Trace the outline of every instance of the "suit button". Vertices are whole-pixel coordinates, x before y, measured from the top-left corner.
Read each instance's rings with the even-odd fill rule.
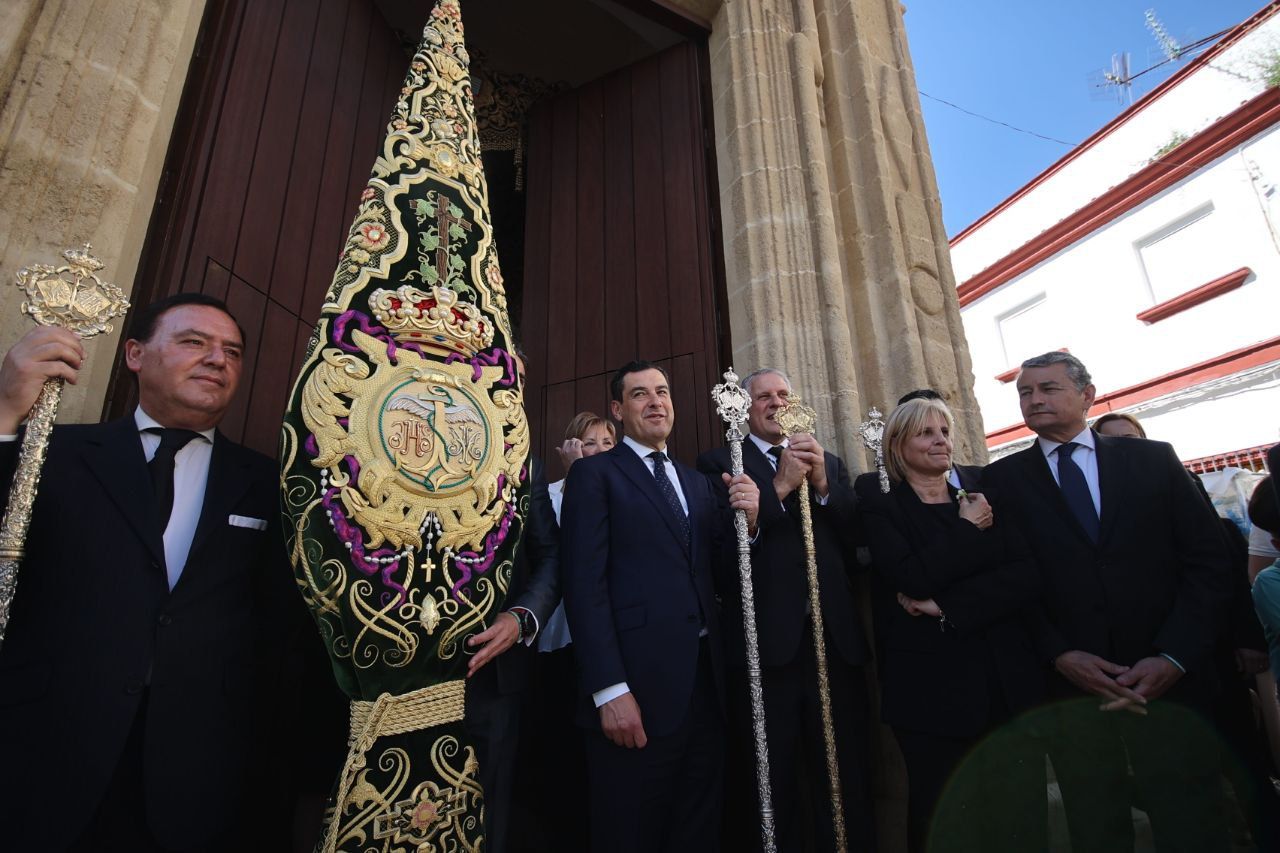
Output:
[[[141,693],[143,689],[143,685],[138,682],[130,682],[124,686],[124,692],[128,695],[136,695]]]
[[[158,625],[162,627],[167,627],[172,623],[172,619],[170,615],[166,614],[161,614],[157,620]]]

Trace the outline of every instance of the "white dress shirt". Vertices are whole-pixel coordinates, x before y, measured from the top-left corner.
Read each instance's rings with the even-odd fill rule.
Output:
[[[548,652],[555,651],[569,645],[572,641],[562,599],[548,619],[546,624],[538,634],[537,643],[539,652]],[[548,492],[557,524],[560,520],[565,481],[563,479],[548,485]]]
[[[610,686],[593,693],[593,703],[598,708],[616,698],[630,692],[629,687],[625,681]],[[660,450],[666,454],[665,444],[662,448],[648,447],[625,435],[622,442],[639,456],[646,469],[652,474],[654,470],[653,462],[647,457],[655,450]],[[687,515],[688,507],[677,472],[670,456],[666,456],[664,467],[682,507]],[[704,626],[701,635],[706,635],[706,630]]]
[[[201,513],[207,483],[215,430],[211,429],[199,432],[201,438],[193,439],[177,452],[175,459],[173,508],[163,537],[168,584],[170,591],[174,588],[185,567]],[[138,427],[145,457],[149,463],[159,447],[161,435],[146,430],[163,428],[139,406],[135,412],[135,421]]]
[[[202,508],[208,475],[215,429],[198,432],[202,439],[193,439],[175,454],[174,501],[169,521],[163,536],[168,587],[172,591],[185,567]],[[134,414],[146,460],[150,462],[159,447],[161,436],[145,430],[164,428],[139,406]],[[17,435],[0,435],[0,442],[11,442],[17,440]]]
[[[1087,427],[1071,440],[1078,445],[1073,451],[1071,458],[1082,471],[1097,513],[1101,518],[1101,503],[1095,442],[1092,431]],[[1056,452],[1062,443],[1039,437],[1037,440],[1040,448],[1045,457],[1054,480],[1060,484]]]

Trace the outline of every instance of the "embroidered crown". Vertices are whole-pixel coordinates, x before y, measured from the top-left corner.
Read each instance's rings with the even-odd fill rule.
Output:
[[[441,353],[456,353],[469,358],[491,345],[494,337],[493,327],[475,305],[461,299],[456,292],[448,288],[436,286],[424,291],[410,285],[405,285],[395,290],[376,290],[369,297],[370,310],[379,323],[386,328],[397,342],[404,344],[416,344]]]

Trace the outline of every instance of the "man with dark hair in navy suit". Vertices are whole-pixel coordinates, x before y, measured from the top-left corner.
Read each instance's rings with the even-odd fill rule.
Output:
[[[732,517],[721,508],[708,478],[665,454],[675,416],[666,372],[642,360],[621,367],[611,380],[612,413],[623,425],[624,440],[611,451],[578,461],[570,470],[562,510],[562,552],[565,607],[579,657],[581,703],[578,723],[586,727],[592,849],[598,851],[714,851],[718,848],[723,740],[723,653],[711,572],[714,558],[734,559]],[[746,511],[749,529],[754,530],[760,493],[749,476],[726,477],[729,507]]]

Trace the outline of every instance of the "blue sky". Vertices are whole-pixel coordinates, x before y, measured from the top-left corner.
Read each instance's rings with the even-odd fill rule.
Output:
[[[1067,3],[1038,0],[906,0],[906,25],[948,235],[958,233],[1070,150],[1070,146],[1030,136],[965,114],[926,96],[943,99],[970,111],[1058,140],[1077,144],[1127,107],[1114,97],[1100,100],[1093,85],[1102,71],[1110,69],[1112,53],[1129,52],[1132,74],[1164,59],[1143,15],[1152,8],[1170,35],[1184,45],[1238,24],[1267,4],[1261,0],[1077,0]],[[1133,82],[1134,101],[1187,62],[1183,60],[1156,69]]]

